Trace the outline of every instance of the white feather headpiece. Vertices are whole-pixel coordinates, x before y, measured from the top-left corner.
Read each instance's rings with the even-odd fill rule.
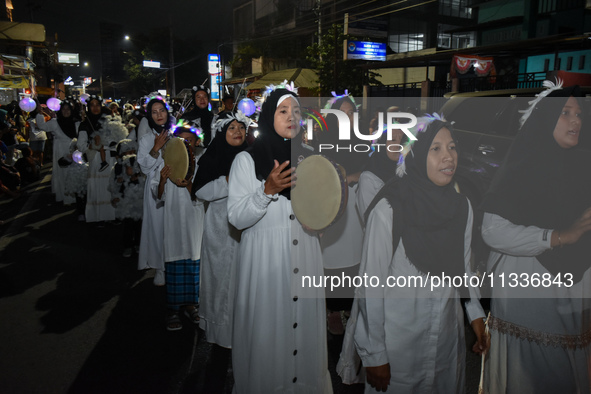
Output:
[[[250,118],[245,115],[239,110],[234,113],[227,115],[224,119],[219,119],[215,124],[213,128],[214,134],[220,131],[228,124],[235,120],[239,122],[244,124],[247,130],[251,125],[256,126]]]
[[[296,87],[295,86],[293,81],[290,82],[289,83],[287,79],[277,86],[273,84],[267,86],[263,94],[263,101],[274,91],[277,89],[286,89],[296,94],[298,93],[298,88]]]
[[[339,95],[334,91],[331,92],[331,93],[333,97],[327,101],[327,102],[324,108],[326,109],[330,109],[334,103],[335,103],[339,100],[345,97],[348,97],[356,108],[357,110],[360,106],[360,103],[359,105],[355,103],[355,99],[354,98],[348,91],[346,88],[343,95]]]
[[[542,85],[547,89],[537,94],[535,99],[529,101],[530,106],[527,108],[529,109],[518,111],[523,114],[520,120],[520,127],[522,127],[530,116],[537,105],[543,98],[547,96],[552,92],[556,90],[562,89],[563,81],[559,78],[557,78],[555,83],[549,80],[545,80]]]

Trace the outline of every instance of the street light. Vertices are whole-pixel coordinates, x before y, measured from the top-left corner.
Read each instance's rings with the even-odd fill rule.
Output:
[[[129,35],[125,35],[124,39],[125,37],[125,40],[130,40],[130,36]]]

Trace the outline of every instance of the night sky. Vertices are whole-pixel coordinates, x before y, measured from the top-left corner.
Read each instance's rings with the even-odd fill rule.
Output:
[[[103,21],[128,27],[126,34],[131,36],[135,33],[146,31],[157,26],[166,27],[172,24],[174,35],[187,40],[203,41],[206,50],[215,53],[217,46],[223,43],[228,43],[232,33],[232,0],[205,1],[201,0],[168,0],[164,1],[152,0],[137,1],[121,0],[117,1],[107,0],[100,1],[74,0],[13,0],[14,11],[13,21],[44,24],[46,31],[46,40],[53,41],[55,34],[58,35],[58,47],[60,52],[79,52],[81,64],[88,60],[90,67],[84,70],[79,69],[81,75],[98,77],[100,60],[99,31],[99,23]],[[206,69],[206,54],[202,61],[195,61],[195,67]],[[121,37],[122,48],[130,44]],[[74,75],[77,70],[71,70]]]

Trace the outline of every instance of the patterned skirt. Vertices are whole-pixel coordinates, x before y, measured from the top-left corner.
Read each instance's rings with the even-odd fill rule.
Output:
[[[170,262],[165,262],[165,276],[167,296],[167,305],[169,309],[178,310],[181,305],[194,305],[198,304],[199,298],[199,282],[200,260],[192,260],[189,259]]]

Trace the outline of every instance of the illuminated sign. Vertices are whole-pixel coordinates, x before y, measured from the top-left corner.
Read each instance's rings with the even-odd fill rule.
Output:
[[[77,53],[70,53],[58,52],[58,63],[63,64],[74,64],[78,65],[79,63],[79,54]]]
[[[93,81],[94,80],[90,77],[85,77],[83,82],[86,86],[90,85]]]
[[[221,72],[220,67],[219,56],[216,54],[209,54],[208,57],[208,71],[210,75],[216,75],[220,73]]]
[[[219,75],[212,75],[211,78],[211,89],[210,87],[211,95],[211,100],[220,100],[219,91],[219,85],[221,82],[222,77],[221,74],[217,74]]]
[[[160,68],[160,62],[154,61],[148,61],[144,60],[143,62],[143,66],[149,68]]]
[[[375,61],[386,61],[386,44],[384,43],[371,42],[357,41],[346,41],[345,43],[346,45],[345,60],[349,59],[350,60],[355,59]]]
[[[73,86],[74,84],[74,82],[71,76],[69,76],[64,82],[65,85]]]

